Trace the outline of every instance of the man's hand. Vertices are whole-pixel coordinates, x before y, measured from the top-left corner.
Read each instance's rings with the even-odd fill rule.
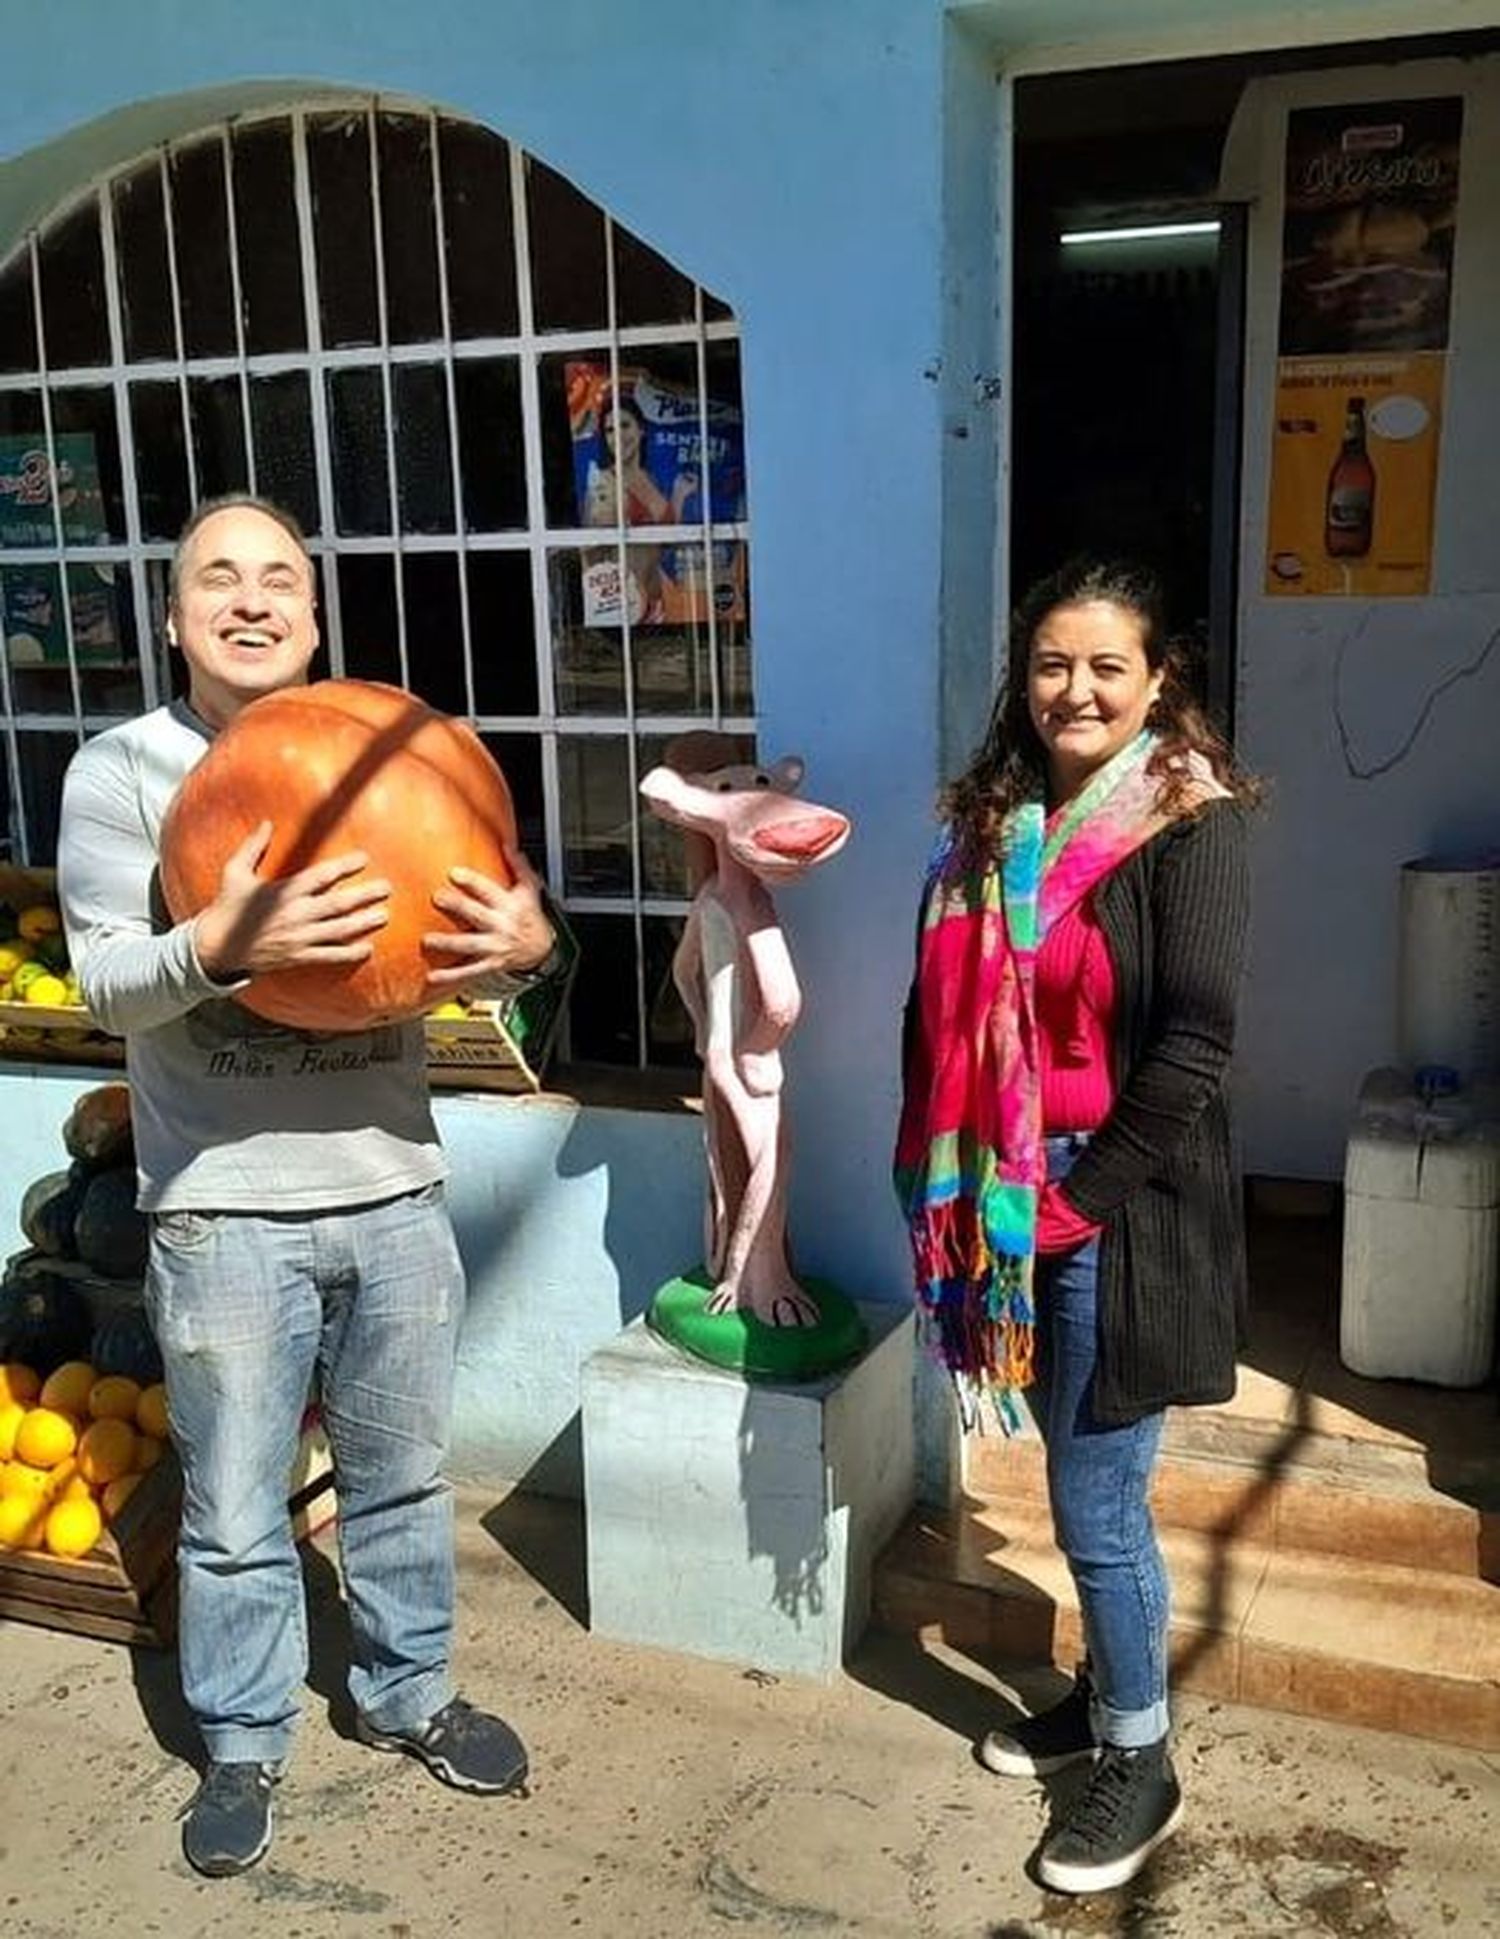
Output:
[[[524,973],[538,967],[551,952],[556,938],[541,904],[541,880],[517,849],[507,849],[506,857],[515,879],[510,888],[479,872],[458,866],[449,873],[452,886],[441,887],[433,896],[434,905],[465,927],[459,932],[433,932],[423,936],[424,949],[456,959],[428,973],[428,988],[433,992],[450,991],[493,974]]]
[[[216,982],[229,982],[293,966],[355,963],[367,960],[374,950],[369,935],[387,922],[391,884],[379,878],[351,882],[367,866],[368,857],[358,850],[320,862],[280,880],[265,881],[256,873],[271,840],[272,824],[266,820],[231,854],[224,867],[217,897],[196,917],[194,939],[200,966]]]

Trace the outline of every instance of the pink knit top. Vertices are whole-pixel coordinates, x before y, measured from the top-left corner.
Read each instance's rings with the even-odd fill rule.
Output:
[[[1044,1133],[1094,1131],[1105,1121],[1113,1104],[1112,1047],[1115,995],[1113,967],[1089,897],[1054,924],[1041,946],[1036,963],[1036,1000]],[[1071,1250],[1095,1236],[1101,1228],[1074,1209],[1055,1184],[1043,1189],[1038,1211],[1037,1247],[1044,1254]]]

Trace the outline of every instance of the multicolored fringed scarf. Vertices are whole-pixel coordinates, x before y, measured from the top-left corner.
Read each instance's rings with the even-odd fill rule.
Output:
[[[1049,822],[1039,801],[1012,809],[1002,828],[998,861],[965,866],[947,829],[934,850],[924,890],[895,1179],[910,1229],[918,1301],[926,1313],[930,1344],[955,1377],[966,1425],[973,1425],[988,1394],[1007,1433],[1020,1424],[1015,1395],[1032,1377],[1033,1326],[1032,1281],[1038,1200],[1045,1169],[1035,993],[1036,956],[1047,933],[1093,886],[1167,823],[1156,803],[1161,778],[1147,772],[1156,737],[1146,732],[1110,760]]]

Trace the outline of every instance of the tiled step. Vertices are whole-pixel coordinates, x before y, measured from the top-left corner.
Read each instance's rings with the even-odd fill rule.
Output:
[[[1206,1450],[1170,1430],[1151,1493],[1158,1527],[1194,1531],[1218,1541],[1423,1569],[1500,1582],[1500,1513],[1481,1510],[1429,1485],[1421,1465],[1393,1470],[1380,1460],[1369,1466],[1358,1460],[1307,1464],[1264,1444],[1249,1456],[1220,1454],[1211,1437]],[[972,1504],[1046,1510],[1044,1452],[1036,1439],[970,1436],[964,1452],[964,1490]],[[1193,1415],[1174,1416],[1172,1429],[1194,1423]]]
[[[1500,1588],[1476,1579],[1393,1564],[1275,1549],[1199,1529],[1163,1528],[1162,1539],[1173,1584],[1172,1658],[1174,1686],[1227,1700],[1361,1724],[1483,1749],[1500,1749]],[[1002,1510],[971,1505],[949,1518],[913,1516],[880,1561],[874,1587],[874,1620],[901,1633],[938,1636],[955,1648],[994,1658],[1046,1660],[1070,1666],[1082,1652],[1077,1603],[1066,1565],[1053,1544],[1046,1509],[1016,1500]]]

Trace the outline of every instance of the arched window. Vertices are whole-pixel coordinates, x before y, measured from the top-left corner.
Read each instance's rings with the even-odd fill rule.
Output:
[[[627,1064],[674,1063],[690,1053],[666,973],[687,890],[675,844],[637,809],[636,781],[675,731],[710,724],[753,738],[743,434],[737,326],[730,311],[549,169],[482,126],[371,100],[247,116],[172,143],[97,182],[20,241],[0,266],[0,606],[9,847],[14,860],[52,860],[62,771],[79,740],[176,692],[180,662],[162,639],[167,565],[179,527],[198,498],[248,488],[283,503],[303,523],[318,571],[326,672],[397,682],[476,725],[511,779],[527,849],[566,906],[585,949],[570,1022],[574,1058]]]

